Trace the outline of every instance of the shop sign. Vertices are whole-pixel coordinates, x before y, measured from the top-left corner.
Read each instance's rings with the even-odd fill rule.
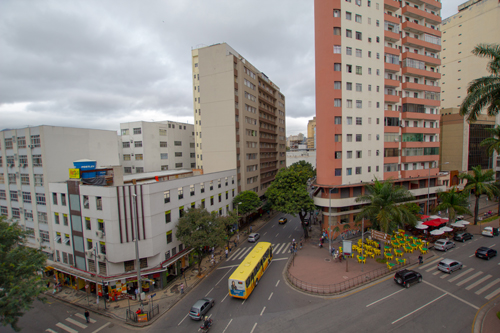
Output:
[[[72,179],[79,179],[80,177],[80,170],[78,169],[70,168],[69,171],[69,178]]]
[[[148,321],[147,314],[139,314],[138,317],[138,322],[146,322]]]

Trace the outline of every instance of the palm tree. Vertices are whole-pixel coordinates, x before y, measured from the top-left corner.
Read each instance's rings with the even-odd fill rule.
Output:
[[[405,205],[399,205],[414,198],[407,189],[401,186],[395,186],[389,181],[381,182],[376,178],[374,183],[365,185],[365,194],[357,198],[355,202],[369,202],[371,203],[363,207],[361,212],[356,217],[356,221],[359,221],[363,218],[369,219],[372,223],[372,227],[388,233],[399,226],[407,224],[414,226],[417,220],[416,216],[405,207]]]
[[[467,197],[461,193],[457,192],[455,185],[449,192],[439,192],[438,196],[441,201],[440,204],[435,207],[434,212],[439,211],[448,211],[449,222],[454,222],[457,213],[462,214],[472,214],[467,207],[468,203]]]
[[[476,198],[475,206],[474,211],[474,225],[477,225],[479,210],[479,199],[481,195],[486,194],[490,200],[493,196],[498,195],[500,192],[497,186],[492,183],[494,179],[494,170],[487,170],[483,171],[480,165],[477,166],[472,168],[473,174],[464,173],[459,175],[459,178],[467,180],[467,184],[464,188],[465,191],[470,192],[474,189],[474,194]]]
[[[472,53],[477,56],[482,57],[486,57],[491,59],[488,64],[487,69],[490,75],[481,77],[470,82],[467,92],[467,95],[464,99],[460,107],[460,114],[463,116],[467,116],[467,120],[470,122],[475,121],[483,109],[486,108],[488,115],[493,116],[497,115],[500,111],[500,45],[496,44],[479,44],[473,49]]]
[[[499,155],[500,155],[500,126],[497,125],[497,127],[491,128],[486,128],[493,136],[489,138],[487,138],[480,143],[481,146],[486,146],[487,148],[488,155],[493,155],[494,151],[495,152]],[[496,187],[500,190],[500,179],[497,179]],[[500,216],[500,199],[498,202],[498,212]]]

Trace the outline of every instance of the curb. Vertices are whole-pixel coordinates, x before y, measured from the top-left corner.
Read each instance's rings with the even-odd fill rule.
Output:
[[[491,310],[492,309],[497,305],[496,301],[500,300],[500,295],[497,295],[496,297],[492,299],[481,307],[476,314],[472,325],[472,332],[475,333],[479,333],[483,332],[483,325],[486,318]]]

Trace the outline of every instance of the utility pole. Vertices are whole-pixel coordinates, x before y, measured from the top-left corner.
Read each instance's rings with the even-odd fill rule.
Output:
[[[330,187],[329,190],[329,216],[328,221],[329,229],[329,251],[331,255],[332,249],[332,245],[331,236],[332,238],[331,231],[331,193],[332,189]]]
[[[135,241],[136,262],[137,270],[138,295],[137,293],[137,295],[141,300],[141,304],[142,306],[142,301],[141,296],[142,292],[142,288],[140,270],[139,248],[138,243],[138,229],[136,223],[137,219],[136,206],[137,195],[134,193],[132,196],[133,215],[132,222]]]
[[[362,231],[361,229],[362,237],[362,245],[365,243],[364,242],[364,218],[362,218]],[[364,257],[363,252],[363,246],[362,247],[361,245],[361,256]],[[363,273],[364,264],[362,264],[362,271]]]
[[[98,285],[98,275],[97,277],[98,269],[98,259],[97,246],[97,242],[96,245],[94,247],[95,267],[95,274],[96,280],[95,278],[96,284],[96,302],[98,309],[99,307],[99,302]]]

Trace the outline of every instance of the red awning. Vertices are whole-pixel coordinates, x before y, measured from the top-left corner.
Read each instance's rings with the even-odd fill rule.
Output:
[[[430,217],[431,216],[425,215],[420,215],[420,219],[426,219]]]
[[[434,219],[423,223],[425,225],[437,227],[443,224],[444,224],[449,220],[445,219],[441,219],[442,218],[438,219]]]

